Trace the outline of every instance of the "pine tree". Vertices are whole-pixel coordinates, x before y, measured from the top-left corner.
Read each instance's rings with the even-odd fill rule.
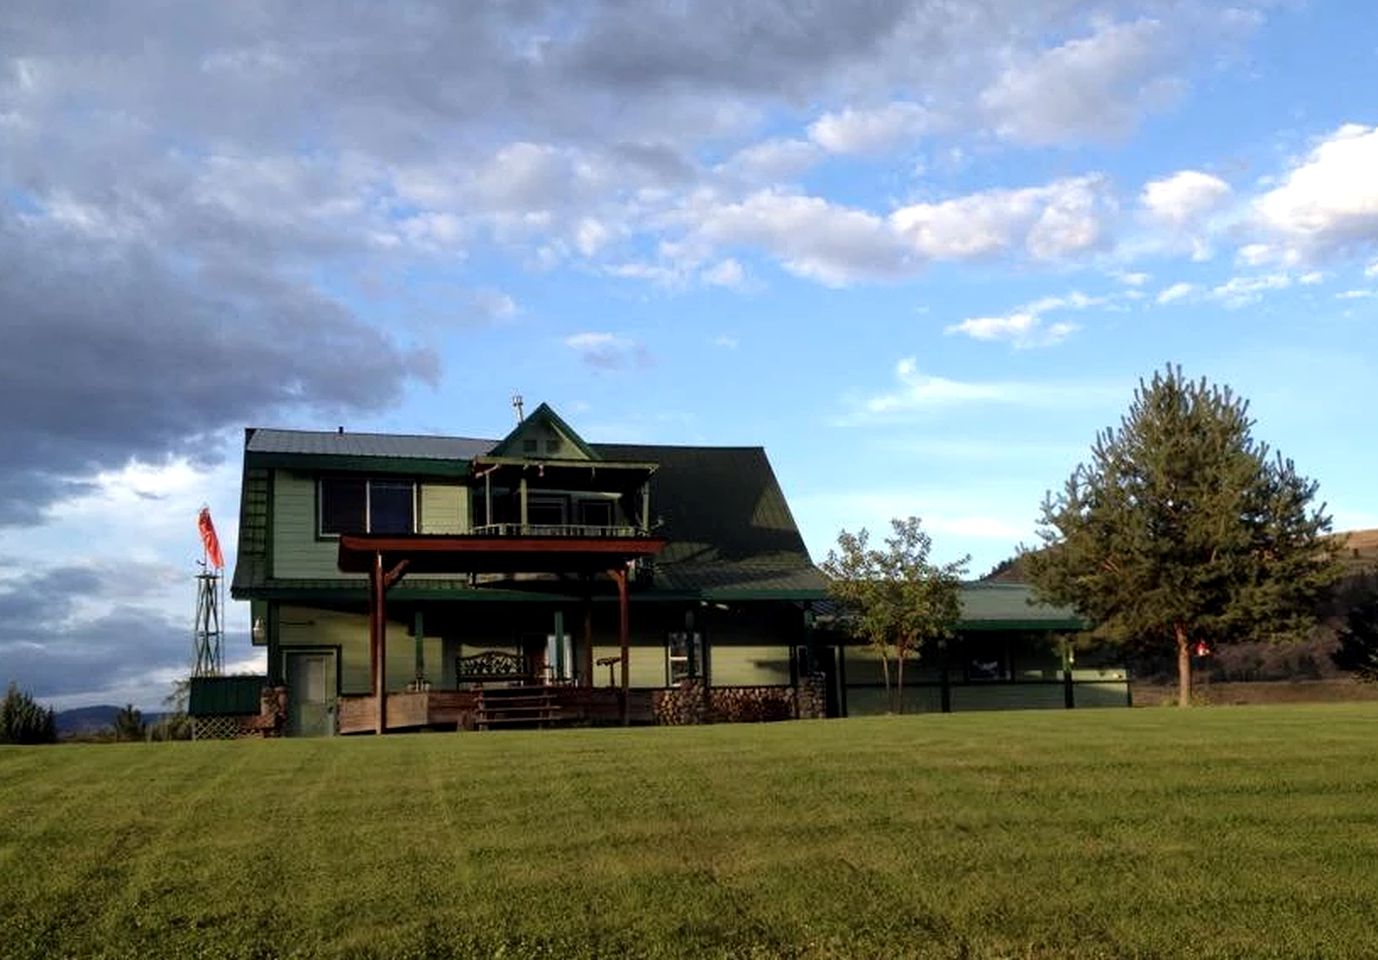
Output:
[[[57,738],[55,714],[51,708],[45,708],[36,703],[28,693],[22,691],[12,681],[0,706],[0,743],[22,744],[54,743]]]
[[[1044,548],[1028,555],[1029,574],[1040,600],[1070,605],[1095,624],[1098,635],[1123,644],[1176,652],[1180,706],[1190,705],[1192,647],[1246,639],[1300,639],[1314,626],[1316,603],[1339,573],[1325,507],[1311,508],[1318,484],[1296,473],[1294,465],[1253,439],[1247,403],[1227,388],[1185,379],[1179,367],[1170,367],[1139,386],[1119,426],[1097,434],[1089,462],[1076,468],[1059,496],[1044,499],[1039,534]]]
[[[113,720],[113,730],[115,739],[119,741],[143,741],[146,736],[146,727],[142,718],[142,713],[131,704],[127,705],[117,712]]]

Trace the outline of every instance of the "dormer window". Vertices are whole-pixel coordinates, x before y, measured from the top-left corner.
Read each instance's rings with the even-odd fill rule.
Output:
[[[416,530],[416,484],[410,480],[327,477],[319,481],[319,533],[323,536],[364,533],[387,534],[413,534]]]

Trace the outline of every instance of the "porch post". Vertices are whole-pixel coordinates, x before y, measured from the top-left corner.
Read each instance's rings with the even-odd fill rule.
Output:
[[[621,693],[623,726],[629,725],[630,719],[629,690],[629,604],[626,566],[610,571],[618,589],[619,611],[619,639],[621,663]]]
[[[383,559],[381,551],[375,551],[374,560],[370,576],[371,599],[370,606],[370,643],[373,689],[375,700],[375,734],[382,735],[385,731],[386,717],[385,686],[385,657],[386,631]]]
[[[648,534],[650,530],[649,501],[650,497],[649,482],[642,484],[641,493],[641,533]]]
[[[424,679],[426,670],[424,644],[424,614],[419,608],[415,611],[413,628],[415,659],[415,678],[418,682]]]
[[[586,577],[583,599],[583,641],[579,656],[579,680],[581,685],[591,687],[595,685],[594,670],[593,641],[593,623],[592,584]]]
[[[566,672],[564,634],[564,617],[562,609],[557,608],[554,614],[555,654],[553,668],[555,680],[564,680]]]
[[[527,479],[523,473],[519,481],[519,490],[520,522],[522,529],[522,533],[525,534],[528,523],[528,488]]]

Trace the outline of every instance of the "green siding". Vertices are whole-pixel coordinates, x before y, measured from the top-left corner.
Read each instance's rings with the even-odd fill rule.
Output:
[[[433,484],[421,484],[420,493],[420,532],[424,534],[465,534],[470,528],[468,488],[459,485]]]
[[[1076,683],[1074,687],[1075,704],[1077,708],[1118,707],[1125,707],[1129,705],[1129,687],[1126,681],[1104,682]]]
[[[714,686],[788,685],[790,681],[790,650],[788,646],[725,642],[718,636],[711,639],[710,662],[711,679]]]
[[[1033,683],[1029,684],[1003,684],[959,686],[951,687],[952,707],[954,711],[1016,709],[1065,708],[1064,687],[1057,683]]]
[[[634,687],[664,687],[666,683],[666,665],[664,640],[657,639],[653,644],[641,639],[633,639],[629,649],[629,686]],[[620,648],[615,642],[611,644],[594,642],[594,686],[607,686],[608,666],[597,666],[596,661],[603,658],[620,656]],[[613,666],[615,685],[620,685],[620,667]]]
[[[363,583],[363,577],[345,578],[337,568],[338,545],[334,539],[318,539],[316,535],[316,481],[313,475],[278,469],[273,480],[272,523],[272,577],[277,578],[352,579]]]
[[[367,615],[301,607],[282,606],[280,613],[280,639],[283,650],[305,647],[338,647],[340,654],[340,694],[371,694]],[[415,645],[407,623],[390,621],[387,626],[386,686],[389,691],[404,691],[415,675]],[[424,643],[427,675],[435,685],[443,678],[442,644],[440,638],[427,636]]]

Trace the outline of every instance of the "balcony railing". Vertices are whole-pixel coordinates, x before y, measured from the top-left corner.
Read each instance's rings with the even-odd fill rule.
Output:
[[[471,531],[472,535],[497,537],[520,536],[558,538],[632,538],[644,535],[638,527],[626,525],[499,523],[476,526]]]

